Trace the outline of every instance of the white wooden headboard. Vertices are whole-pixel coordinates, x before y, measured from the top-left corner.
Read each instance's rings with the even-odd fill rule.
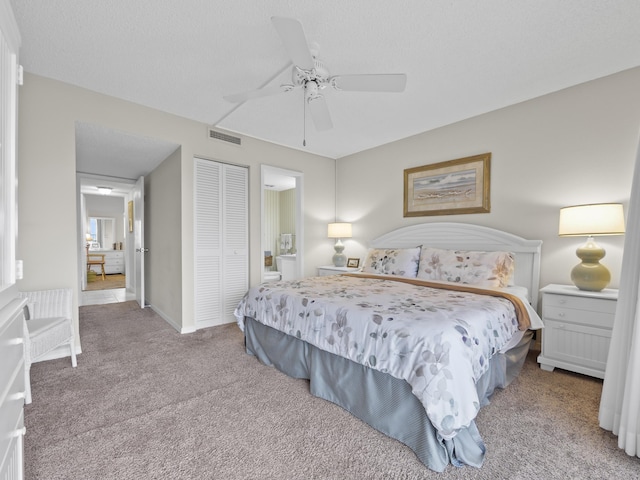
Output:
[[[470,224],[442,222],[435,222],[408,226],[397,229],[381,236],[371,241],[370,246],[374,248],[409,248],[423,245],[439,248],[457,250],[506,251],[515,253],[515,261],[514,284],[528,288],[530,304],[536,309],[538,302],[540,271],[541,240],[528,240],[512,234],[492,228]]]

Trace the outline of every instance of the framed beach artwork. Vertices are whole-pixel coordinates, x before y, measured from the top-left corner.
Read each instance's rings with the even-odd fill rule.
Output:
[[[477,213],[490,213],[490,166],[491,152],[479,155],[472,156],[404,170],[404,217]]]

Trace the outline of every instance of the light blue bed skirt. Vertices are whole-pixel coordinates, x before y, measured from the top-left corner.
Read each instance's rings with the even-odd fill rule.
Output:
[[[245,318],[245,340],[247,352],[254,355],[263,363],[276,368],[291,377],[309,380],[311,394],[337,404],[379,431],[407,445],[428,468],[441,473],[450,463],[456,466],[468,465],[478,467],[482,465],[485,454],[485,445],[474,422],[450,440],[441,439],[427,417],[423,404],[411,393],[411,387],[404,381],[319,349],[301,340],[264,325],[250,318]],[[476,385],[482,405],[486,405],[495,388],[505,388],[520,371],[526,357],[533,333],[529,331],[517,346],[504,354],[498,354],[492,358],[489,370],[480,379]]]

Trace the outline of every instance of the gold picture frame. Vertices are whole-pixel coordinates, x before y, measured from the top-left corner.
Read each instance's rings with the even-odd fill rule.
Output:
[[[490,213],[490,167],[491,153],[477,155],[404,170],[404,217],[477,213]]]
[[[347,263],[347,268],[359,268],[360,259],[358,258],[348,258]]]
[[[128,220],[129,232],[133,232],[134,220],[133,216],[134,202],[129,200],[128,205]]]

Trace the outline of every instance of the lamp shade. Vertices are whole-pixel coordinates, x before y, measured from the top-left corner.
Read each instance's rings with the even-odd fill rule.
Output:
[[[606,203],[608,204],[594,204],[571,206],[560,209],[559,226],[559,236],[564,236],[619,235],[624,234],[625,228],[623,208],[622,204]]]
[[[352,238],[352,223],[329,223],[328,226],[328,238]]]

